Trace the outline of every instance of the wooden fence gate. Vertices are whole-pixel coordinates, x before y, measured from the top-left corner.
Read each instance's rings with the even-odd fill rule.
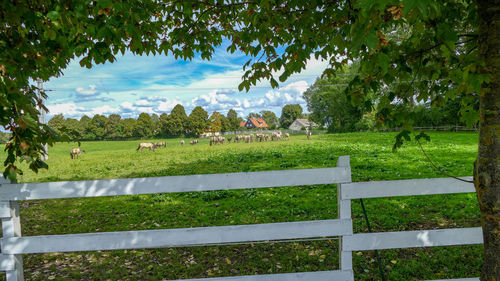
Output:
[[[7,281],[18,281],[23,280],[22,254],[86,251],[213,245],[229,243],[340,236],[340,270],[313,272],[192,279],[186,281],[331,281],[353,281],[352,252],[370,250],[383,249],[481,244],[482,238],[481,227],[469,228],[373,233],[353,233],[351,214],[351,200],[361,198],[419,195],[474,192],[473,185],[446,178],[442,179],[419,179],[411,180],[351,183],[351,172],[349,156],[340,156],[335,168],[325,168],[218,174],[103,180],[16,184],[3,183],[0,189],[0,217],[2,221],[3,236],[0,241],[0,271],[5,271]],[[227,226],[150,230],[58,235],[22,236],[18,201],[69,198],[202,191],[313,185],[338,183],[338,218],[326,220]],[[478,278],[454,279],[455,280],[479,280]]]

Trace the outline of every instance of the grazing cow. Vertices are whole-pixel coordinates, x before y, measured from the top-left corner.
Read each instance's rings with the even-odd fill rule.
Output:
[[[164,142],[158,142],[154,145],[157,147],[162,147],[162,146],[166,148],[166,143]]]
[[[290,134],[289,133],[286,133],[284,134],[285,140],[290,140]]]
[[[255,135],[256,141],[262,142],[263,138],[263,134],[259,133]]]
[[[73,148],[72,150],[71,148],[70,155],[71,159],[75,159],[81,157],[81,153],[83,152],[84,154],[85,152],[86,151],[80,148]]]
[[[269,134],[265,134],[264,137],[265,141],[269,141],[270,135]]]
[[[219,143],[219,137],[213,136],[211,137],[210,138],[210,146],[215,145]]]
[[[194,140],[190,141],[190,144],[193,145],[198,143],[198,140]]]
[[[280,131],[278,132],[273,132],[271,138],[271,140],[281,140],[283,139],[282,134],[282,132]]]
[[[310,130],[306,130],[307,138],[309,141],[311,138],[312,132]]]
[[[232,137],[227,137],[228,144],[229,143],[232,141]]]
[[[156,149],[156,144],[152,143],[140,143],[137,149],[135,150],[137,151],[141,150],[141,151],[146,148],[146,149],[153,150],[154,153]]]
[[[180,146],[184,146],[185,142],[184,140],[181,140],[180,144],[182,145]]]

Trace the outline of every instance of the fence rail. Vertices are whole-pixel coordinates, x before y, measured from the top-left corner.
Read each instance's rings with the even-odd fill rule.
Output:
[[[312,281],[338,280],[354,281],[352,252],[369,250],[478,244],[483,243],[481,227],[468,228],[372,233],[353,233],[351,214],[351,199],[474,192],[474,185],[451,179],[419,179],[407,180],[351,183],[351,172],[349,156],[340,156],[336,168],[326,168],[219,174],[127,179],[15,184],[3,183],[0,189],[0,215],[4,237],[0,239],[0,271],[6,271],[7,281],[16,281],[23,280],[22,254],[108,250],[216,245],[231,243],[300,239],[339,236],[340,269],[332,271],[243,276],[183,280],[188,281]],[[183,192],[311,185],[318,184],[337,184],[338,218],[326,220],[187,228],[131,231],[35,236],[22,237],[18,200],[50,199]],[[480,280],[477,278],[455,279],[456,280]]]
[[[197,175],[120,179],[84,181],[75,181],[19,184],[4,184],[0,189],[0,199],[5,200],[22,200],[53,199],[83,197],[94,197],[124,195],[132,195],[162,193],[224,190],[277,187],[339,183],[350,181],[350,167],[336,167],[332,168],[282,170],[255,172]],[[0,205],[0,214],[7,212],[5,203]]]

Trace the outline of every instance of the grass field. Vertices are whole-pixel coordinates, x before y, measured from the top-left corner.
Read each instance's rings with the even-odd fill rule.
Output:
[[[180,139],[167,139],[167,148],[160,148],[156,153],[134,151],[140,141],[100,142],[86,142],[81,145],[87,152],[81,159],[70,160],[69,151],[75,144],[61,143],[50,149],[49,170],[34,174],[27,171],[21,178],[22,182],[121,178],[306,168],[335,166],[338,156],[351,155],[353,181],[443,177],[430,166],[415,143],[409,143],[396,153],[391,152],[395,134],[389,133],[317,134],[308,142],[304,135],[292,136],[291,141],[242,144],[230,144],[210,147],[207,140],[201,140],[199,145],[180,147]],[[336,185],[317,186],[276,188],[252,190],[165,194],[101,198],[31,201],[23,202],[21,211],[23,235],[38,235],[209,226],[327,219],[336,218]],[[164,280],[239,275],[325,270],[338,269],[337,239],[318,241],[183,248],[89,252],[24,256],[26,280],[67,279],[103,280]],[[394,231],[479,226],[479,214],[475,194],[448,195],[371,199],[364,201],[374,231]],[[389,250],[381,252],[387,280],[441,279],[479,276],[481,261],[481,246],[460,246],[423,249]],[[456,176],[468,176],[472,174],[472,164],[477,153],[477,135],[472,133],[431,133],[431,142],[423,145],[427,152],[441,168]],[[353,253],[356,280],[380,280],[373,251]],[[354,232],[367,232],[359,201],[354,200],[352,205]]]

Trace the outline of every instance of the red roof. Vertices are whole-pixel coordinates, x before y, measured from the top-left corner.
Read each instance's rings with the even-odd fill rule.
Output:
[[[260,118],[250,118],[249,117],[248,122],[250,122],[257,128],[267,128],[268,126],[264,119]]]
[[[240,127],[245,127],[246,123],[247,122],[244,121],[240,122]]]

